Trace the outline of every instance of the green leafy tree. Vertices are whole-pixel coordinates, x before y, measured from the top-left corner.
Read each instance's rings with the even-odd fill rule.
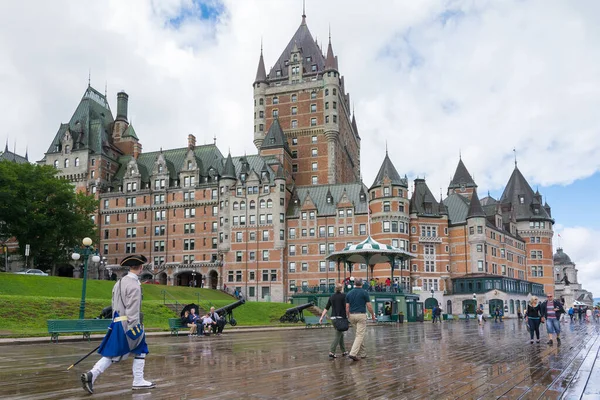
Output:
[[[4,221],[3,236],[10,235],[18,240],[21,254],[25,253],[25,245],[30,244],[30,256],[36,266],[46,269],[50,268],[54,270],[57,264],[69,262],[69,250],[80,244],[82,238],[88,236],[97,241],[96,228],[91,216],[96,213],[98,202],[91,196],[75,192],[71,183],[66,180],[57,178],[55,169],[50,166],[42,166],[25,163],[0,162],[0,221]]]

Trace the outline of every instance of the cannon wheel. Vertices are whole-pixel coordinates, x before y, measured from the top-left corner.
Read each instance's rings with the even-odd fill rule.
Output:
[[[237,325],[237,321],[232,317],[233,318],[230,318],[229,322],[231,326],[235,326]]]
[[[293,317],[292,322],[296,323],[299,322],[299,318],[297,314],[296,313]]]
[[[279,320],[280,323],[285,323],[286,321],[286,320],[285,316],[281,316]]]
[[[305,323],[305,319],[304,316],[301,316],[299,320],[303,323]]]

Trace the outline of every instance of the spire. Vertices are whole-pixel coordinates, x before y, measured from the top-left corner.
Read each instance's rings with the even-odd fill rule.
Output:
[[[236,179],[236,174],[231,155],[231,153],[229,153],[224,166],[223,172],[221,178],[224,179]]]
[[[306,25],[306,19],[305,4],[305,0],[303,0],[303,7],[302,16],[302,20],[301,24],[304,25]]]
[[[474,190],[472,195],[470,204],[467,216],[467,219],[472,218],[482,217],[485,218],[485,213],[478,197],[477,192],[478,191]]]
[[[264,82],[268,81],[267,80],[266,72],[264,62],[263,54],[262,37],[261,39],[261,48],[258,66],[255,81],[255,83]]]
[[[25,158],[28,162],[29,161],[28,158],[28,145],[26,148]],[[546,205],[547,207],[547,204]]]
[[[8,146],[8,137],[6,140],[5,150],[4,151],[5,153],[9,151]]]
[[[336,58],[334,55],[331,42],[331,33],[329,33],[329,40],[325,64],[325,70],[337,70],[337,65]]]

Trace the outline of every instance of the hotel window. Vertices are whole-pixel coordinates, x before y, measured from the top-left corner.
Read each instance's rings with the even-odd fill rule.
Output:
[[[477,247],[477,252],[481,252],[483,251],[483,247],[482,244],[477,244],[476,249]]]
[[[295,106],[293,107],[291,107],[291,115],[297,115],[297,107]]]
[[[326,110],[329,109],[329,102],[325,102],[325,108]]]
[[[325,254],[326,252],[326,245],[322,243],[320,244],[319,245],[319,254]]]
[[[481,272],[485,271],[484,270],[484,264],[483,260],[478,260],[477,263],[478,267],[478,271]]]
[[[337,123],[337,115],[333,115],[333,123]]]
[[[236,232],[236,242],[242,242],[243,238],[243,233],[241,232]]]
[[[334,228],[333,226],[328,226],[328,236],[330,237],[334,237],[335,233]]]
[[[317,93],[318,92],[314,91],[312,92],[311,93],[311,99],[316,99],[317,97]],[[316,66],[314,65],[312,66],[316,68]],[[308,60],[309,62],[311,61],[309,60]]]
[[[242,253],[241,251],[237,251],[236,254],[236,262],[241,262],[242,260]]]
[[[317,185],[318,183],[318,177],[316,176],[312,176],[311,178],[311,182],[313,185]]]
[[[269,259],[269,250],[263,250],[262,255],[262,257],[263,261],[268,261]]]
[[[318,169],[318,164],[317,162],[313,162],[312,165],[312,170],[315,171]]]
[[[301,254],[306,255],[308,254],[308,246],[301,246]]]
[[[311,151],[311,156],[314,157],[318,156],[318,149],[316,148],[312,148]]]
[[[296,263],[294,262],[290,262],[289,265],[289,272],[296,272]]]
[[[365,235],[366,233],[366,224],[360,224],[359,227],[359,234],[361,235]]]
[[[279,97],[275,96],[273,98],[273,104],[279,104],[278,98]]]
[[[383,232],[390,232],[390,222],[388,221],[384,221],[383,224]]]
[[[298,143],[298,139],[296,138],[292,138],[292,145],[297,145]]]
[[[253,251],[252,251],[250,252],[249,253],[249,261],[255,261],[255,254],[257,254]],[[253,280],[253,278],[250,279]],[[252,272],[251,273],[252,275]]]
[[[184,250],[194,250],[195,246],[195,239],[185,239],[184,242]]]
[[[317,111],[317,105],[315,104],[311,104],[311,113],[313,113]]]
[[[273,109],[272,112],[272,116],[273,118],[277,118],[278,116],[278,109]]]
[[[317,126],[317,118],[311,118],[310,122],[310,126]]]
[[[296,230],[295,228],[291,228],[289,229],[289,233],[288,235],[290,239],[295,239],[296,237]]]
[[[302,271],[308,271],[308,263],[305,263],[305,262],[301,264]]]
[[[297,102],[297,96],[296,94],[292,94],[291,97],[291,102]]]
[[[384,201],[383,204],[383,211],[386,212],[390,212],[390,202],[388,201]]]
[[[296,120],[292,120],[291,123],[291,128],[294,129],[298,127],[298,121]]]

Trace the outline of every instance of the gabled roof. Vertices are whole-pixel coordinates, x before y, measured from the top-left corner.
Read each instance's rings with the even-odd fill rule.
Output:
[[[344,194],[354,206],[354,214],[366,214],[368,209],[367,199],[365,195],[361,201],[360,196],[361,191],[365,189],[362,183],[348,183],[346,184],[320,185],[316,185],[297,187],[287,210],[288,217],[298,217],[303,204],[310,191],[310,197],[315,205],[319,216],[326,215],[336,215],[337,211],[337,205]],[[329,193],[332,197],[331,202],[326,201]],[[294,201],[295,196],[297,196],[298,201],[297,205]]]
[[[541,195],[535,194],[525,178],[516,165],[510,178],[500,199],[500,203],[504,206],[511,206],[515,211],[517,221],[536,219],[552,221],[551,217],[548,213],[545,207],[541,206]]]
[[[148,182],[151,173],[158,156],[162,153],[165,159],[171,179],[176,179],[176,175],[184,168],[184,162],[189,151],[189,147],[180,148],[160,151],[141,153],[136,160],[141,176],[142,182]],[[192,150],[196,158],[201,161],[201,167],[200,176],[208,176],[208,170],[211,166],[220,173],[223,167],[222,163],[224,158],[220,151],[213,143],[209,145],[197,146]],[[130,156],[121,156],[118,160],[120,167],[114,178],[114,182],[120,182],[125,174],[128,162],[134,157]]]
[[[139,140],[135,131],[132,125],[130,124],[127,128],[122,135],[122,137],[129,137]]]
[[[261,146],[261,150],[265,149],[280,148],[284,148],[291,155],[291,151],[286,138],[278,119],[275,119],[271,125],[263,141]]]
[[[275,71],[281,70],[281,76],[276,79],[284,78],[288,76],[288,69],[284,62],[289,61],[294,46],[296,46],[301,52],[303,58],[302,62],[304,63],[307,57],[311,57],[310,65],[315,64],[317,65],[317,71],[321,72],[324,70],[325,60],[320,50],[316,44],[306,24],[305,18],[303,16],[302,22],[284,50],[269,72],[269,79],[275,79],[276,75]],[[308,68],[304,68],[305,71],[310,71],[310,67]]]
[[[0,152],[0,161],[10,161],[18,163],[28,163],[28,157],[27,152],[24,157],[17,154],[8,150],[8,141],[3,152]]]
[[[466,197],[456,193],[452,193],[443,201],[448,210],[448,218],[451,225],[461,224],[465,223],[468,214],[469,206],[468,201]]]
[[[414,180],[415,186],[410,202],[409,213],[411,214],[415,213],[420,216],[438,217],[444,214],[445,210],[440,210],[439,204],[428,187],[424,179],[418,179],[420,178]]]
[[[480,202],[476,191],[475,189],[471,197],[468,214],[467,215],[467,219],[474,218],[483,218],[487,217]]]
[[[384,178],[388,178],[391,181],[392,185],[399,185],[408,188],[408,183],[406,179],[401,178],[399,174],[390,159],[386,150],[385,157],[371,188],[383,184]]]
[[[88,86],[81,100],[69,122],[60,126],[59,130],[48,148],[47,153],[55,153],[56,146],[60,144],[63,136],[68,128],[73,138],[73,150],[87,148],[95,153],[100,154],[103,152],[103,148],[110,146],[111,140],[110,135],[114,121],[114,119],[107,100],[105,96],[90,86]]]
[[[474,181],[463,162],[460,158],[454,176],[449,185],[449,189],[461,188],[464,184],[464,187],[477,187]]]

